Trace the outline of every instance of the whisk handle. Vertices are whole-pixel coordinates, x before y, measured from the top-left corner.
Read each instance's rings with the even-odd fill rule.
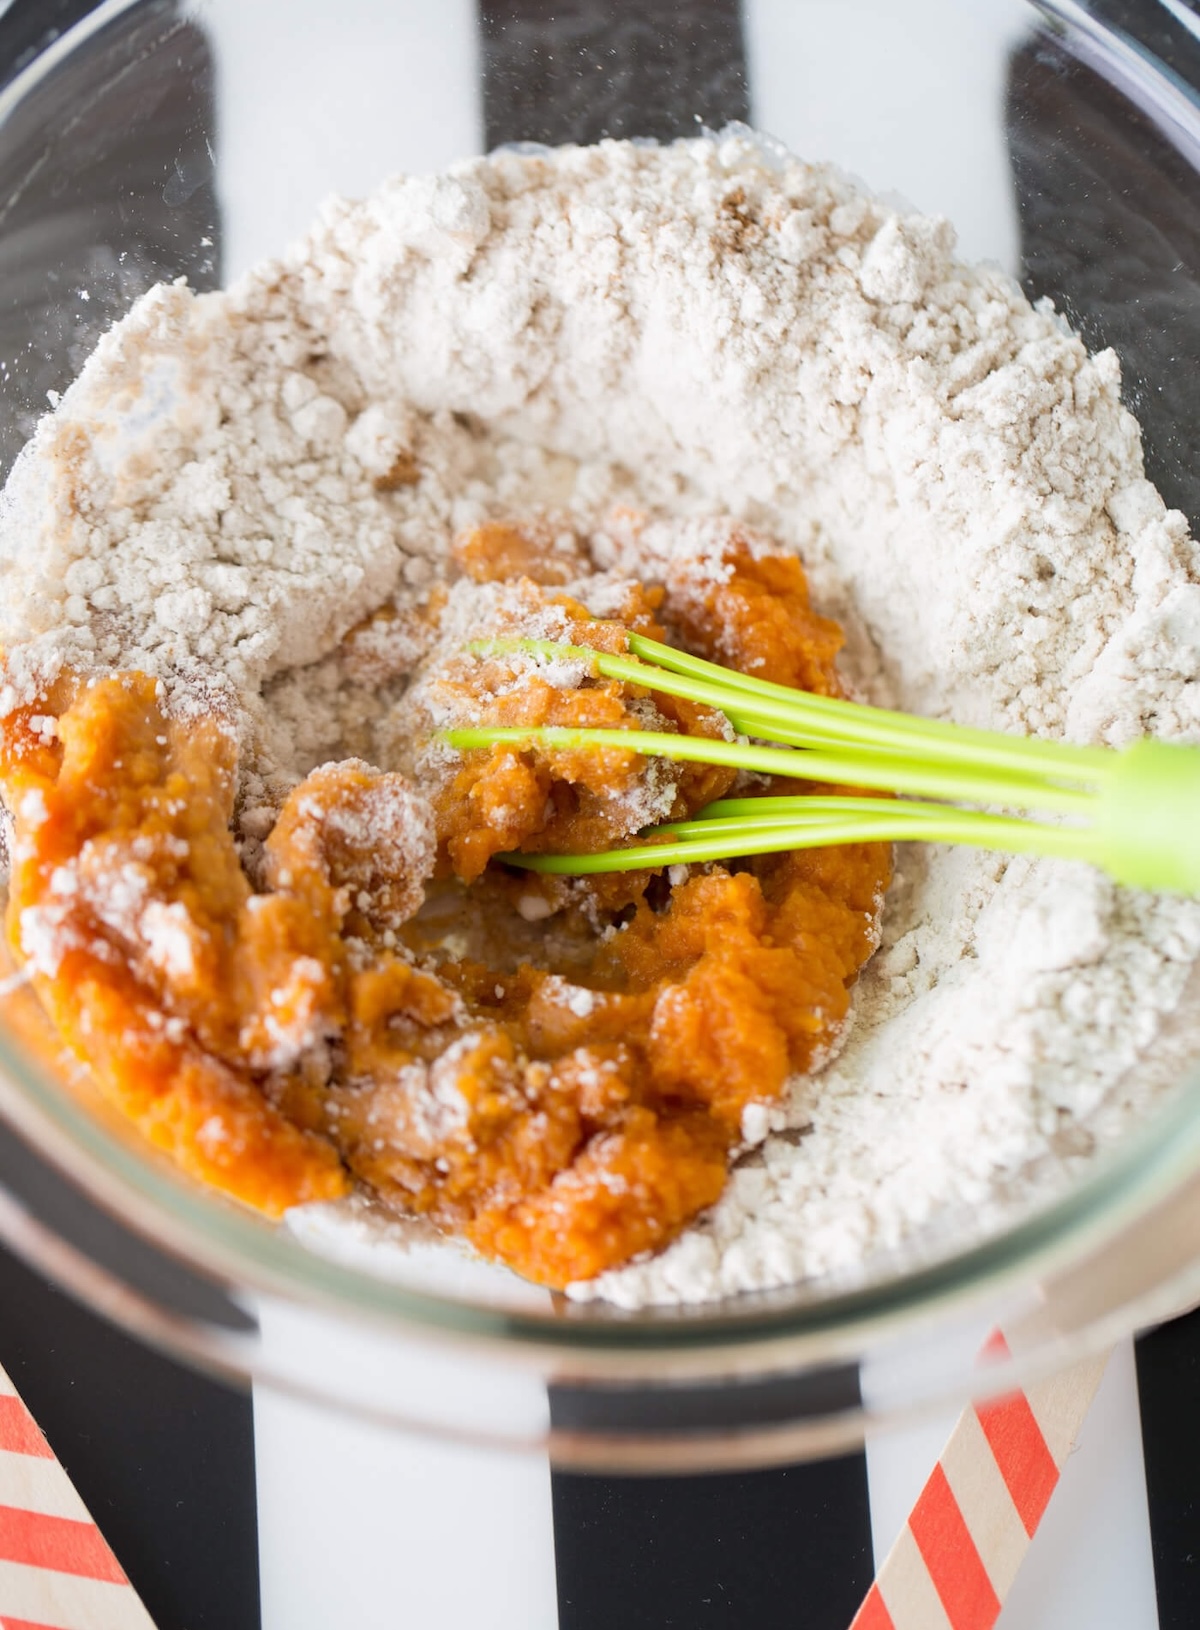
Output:
[[[1118,882],[1151,890],[1200,895],[1200,748],[1145,739],[1136,742],[1118,755],[1098,799],[1094,832],[1096,859]]]

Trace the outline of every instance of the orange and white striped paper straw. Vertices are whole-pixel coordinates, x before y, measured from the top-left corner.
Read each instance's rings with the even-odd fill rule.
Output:
[[[852,1624],[851,1630],[992,1630],[1048,1504],[1108,1362],[1106,1353],[1013,1394],[967,1407],[958,1420],[941,1455]],[[984,1346],[983,1358],[1008,1357],[1008,1344],[997,1331]]]
[[[155,1630],[151,1619],[59,1462],[6,1374],[0,1368],[0,1626],[5,1630]]]

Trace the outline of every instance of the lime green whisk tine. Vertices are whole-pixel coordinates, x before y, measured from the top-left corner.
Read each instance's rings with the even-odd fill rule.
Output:
[[[512,865],[569,875],[657,867],[851,842],[922,840],[1081,859],[1101,867],[1121,884],[1200,895],[1200,749],[1145,739],[1121,751],[1010,737],[862,706],[840,698],[818,697],[736,673],[638,635],[629,635],[630,657],[540,640],[483,640],[469,648],[480,654],[524,653],[586,662],[603,675],[721,709],[740,737],[733,741],[665,732],[512,727],[448,730],[439,739],[460,751],[506,744],[564,751],[615,749],[802,781],[826,782],[959,802],[998,805],[1026,813],[1000,815],[942,804],[850,796],[731,798],[716,801],[691,819],[650,830],[633,846],[591,855],[502,855]],[[1072,816],[1076,824],[1048,823],[1026,818],[1031,809]]]
[[[629,635],[629,649],[650,664],[681,676],[713,678],[726,691],[729,708],[745,713],[757,711],[756,699],[781,701],[792,709],[794,718],[810,722],[820,718],[841,725],[848,740],[901,738],[907,743],[928,746],[941,741],[964,755],[973,744],[980,752],[1010,754],[1024,762],[1037,761],[1055,765],[1058,775],[1091,779],[1106,774],[1111,755],[1105,750],[975,729],[940,720],[930,720],[837,697],[820,696],[727,669],[640,635]]]
[[[737,731],[766,740],[808,746],[818,740],[862,750],[870,746],[989,771],[998,770],[1042,777],[1066,784],[1094,785],[1109,768],[1109,756],[1101,750],[971,729],[943,721],[931,721],[838,698],[822,696],[738,673],[635,634],[629,635],[630,657],[547,640],[510,638],[475,641],[467,648],[478,655],[522,654],[587,663],[598,674],[723,710]]]
[[[963,801],[1003,803],[1066,812],[1083,812],[1089,805],[1091,795],[1077,788],[1031,781],[1022,776],[958,766],[939,759],[867,753],[839,742],[820,748],[797,750],[669,733],[603,729],[501,727],[452,729],[439,738],[453,748],[464,750],[509,744],[570,751],[581,748],[613,748],[671,759],[720,765],[766,775],[802,780],[854,784],[884,791],[900,791]]]

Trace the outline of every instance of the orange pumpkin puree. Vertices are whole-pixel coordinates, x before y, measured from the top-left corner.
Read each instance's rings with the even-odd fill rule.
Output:
[[[508,747],[464,754],[437,785],[424,865],[413,838],[422,808],[405,779],[352,760],[315,770],[285,799],[252,884],[231,833],[237,769],[231,729],[220,717],[171,718],[155,680],[134,671],[96,679],[65,675],[39,701],[0,720],[0,786],[13,826],[7,936],[56,1028],[111,1101],[188,1172],[274,1217],[291,1205],[343,1195],[358,1181],[400,1212],[423,1215],[531,1279],[557,1288],[663,1246],[722,1192],[746,1106],[777,1099],[790,1075],[818,1066],[847,1016],[850,985],[871,951],[891,861],[885,845],[855,845],[719,865],[567,881],[520,876],[489,861],[504,849],[597,849],[632,836],[616,817],[654,766],[630,753],[557,753]],[[478,582],[513,580],[528,603],[565,612],[574,642],[619,651],[631,626],[771,680],[837,694],[838,627],[813,613],[799,561],[731,546],[724,573],[677,596],[633,584],[619,616],[597,621],[562,592],[565,570],[516,529],[492,525],[469,535],[456,551],[460,569]],[[476,721],[641,727],[649,703],[670,728],[720,735],[724,722],[709,710],[597,678],[559,689],[530,667],[518,684],[496,685],[498,658],[450,662],[440,685]],[[680,765],[666,794],[678,818],[728,790],[730,772]]]

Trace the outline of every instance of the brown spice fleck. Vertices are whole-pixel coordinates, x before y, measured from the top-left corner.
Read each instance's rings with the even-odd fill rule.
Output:
[[[378,492],[390,492],[415,485],[420,481],[420,470],[416,460],[411,452],[402,449],[397,455],[389,469],[374,479],[373,486]]]
[[[714,234],[715,241],[724,249],[741,252],[762,242],[765,235],[764,225],[750,213],[744,187],[738,186],[723,198],[720,205],[721,213]]]

